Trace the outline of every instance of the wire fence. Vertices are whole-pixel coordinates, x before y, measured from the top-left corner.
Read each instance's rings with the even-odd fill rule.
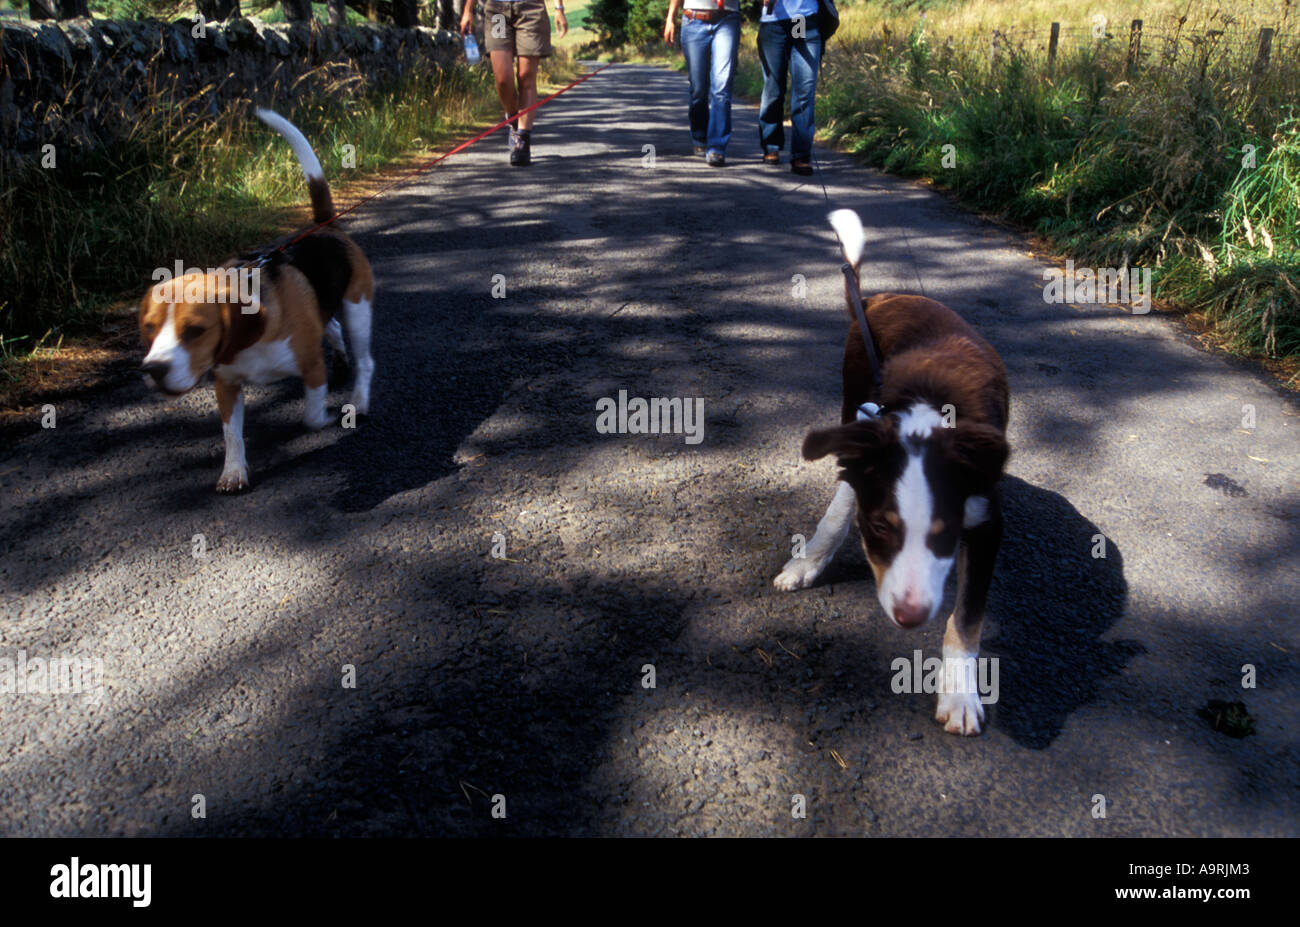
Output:
[[[1162,97],[1179,90],[1213,85],[1215,97],[1265,115],[1268,123],[1300,108],[1300,35],[1288,20],[1284,28],[1194,27],[1184,23],[1134,20],[1128,23],[1066,25],[1059,23],[965,31],[958,34],[931,33],[920,25],[905,33],[884,28],[830,45],[827,62],[831,69],[842,68],[907,72],[918,85],[948,74],[955,81],[1005,84],[1003,69],[1014,64],[1022,73],[1041,79],[1105,80],[1113,88],[1126,81],[1131,92],[1145,90]]]
[[[1192,72],[1218,80],[1246,81],[1252,91],[1274,93],[1300,104],[1300,32],[1266,27],[1255,29],[1235,27],[1200,29],[1173,23],[1147,23],[1135,19],[1126,25],[1066,26],[1059,23],[991,30],[987,33],[928,40],[932,48],[944,48],[967,55],[983,51],[992,66],[1004,57],[1015,56],[1051,69],[1066,60],[1082,56],[1122,63],[1126,76],[1133,80]]]

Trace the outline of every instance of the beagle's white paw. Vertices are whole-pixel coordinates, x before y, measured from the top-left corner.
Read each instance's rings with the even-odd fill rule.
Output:
[[[369,397],[368,392],[363,392],[355,389],[350,398],[350,402],[358,416],[369,416]]]
[[[305,403],[303,420],[306,427],[313,430],[319,430],[330,424],[331,420],[326,405],[326,385],[314,388],[310,387],[305,388]]]
[[[967,736],[979,735],[984,717],[984,710],[977,693],[959,693],[939,693],[935,719],[941,723],[945,723],[945,732]]]
[[[236,493],[247,489],[249,485],[248,471],[245,466],[234,466],[224,469],[216,486],[217,491],[223,493]]]
[[[304,415],[304,422],[305,426],[312,430],[320,430],[324,428],[332,422],[327,410],[322,408],[319,412],[312,410],[308,410]]]

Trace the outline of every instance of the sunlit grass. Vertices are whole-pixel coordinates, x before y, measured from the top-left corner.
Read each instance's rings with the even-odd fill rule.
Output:
[[[991,34],[994,29],[1042,28],[1059,21],[1063,29],[1091,27],[1096,16],[1105,16],[1107,29],[1126,33],[1132,20],[1140,19],[1153,27],[1173,24],[1182,17],[1206,28],[1232,28],[1256,30],[1262,26],[1281,28],[1297,13],[1295,3],[1287,0],[1241,0],[1215,3],[1201,0],[1111,0],[1081,3],[1074,0],[887,0],[851,0],[841,10],[841,27],[838,37],[849,41],[879,34],[883,26],[907,34],[924,16],[929,32],[939,35],[980,33]]]
[[[242,106],[232,107],[216,118],[197,118],[184,100],[171,106],[160,102],[153,111],[136,120],[114,145],[65,158],[52,170],[33,165],[0,167],[0,335],[11,348],[47,331],[72,332],[93,323],[97,312],[110,302],[140,290],[153,268],[181,259],[188,265],[205,266],[279,231],[296,218],[285,207],[305,202],[305,185],[289,147]],[[408,74],[400,83],[365,88],[354,74],[317,99],[297,98],[278,104],[312,141],[334,185],[380,169],[398,157],[426,148],[448,132],[490,117],[495,96],[485,69],[456,68]],[[350,145],[355,167],[342,166]]]
[[[1284,34],[1295,25],[1290,2],[1219,4],[1192,0],[1106,5],[1106,39],[1091,36],[1091,7],[1050,1],[929,4],[924,13],[904,0],[874,0],[844,9],[841,32],[828,44],[816,101],[821,135],[889,171],[929,178],[958,192],[973,206],[1024,222],[1080,261],[1099,266],[1151,266],[1158,298],[1204,312],[1236,351],[1273,357],[1300,357],[1300,64],[1293,44],[1278,47],[1264,74],[1252,76],[1258,26],[1268,24]],[[762,86],[756,55],[748,38],[742,45],[737,91],[754,98]],[[1129,72],[1128,19],[1143,18],[1143,59]],[[1060,21],[1064,30],[1054,63],[1047,59],[1048,25]],[[996,55],[991,44],[994,26],[1003,33]]]

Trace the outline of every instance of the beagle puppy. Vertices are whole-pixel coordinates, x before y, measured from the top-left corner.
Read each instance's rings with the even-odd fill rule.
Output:
[[[315,431],[331,421],[325,405],[327,386],[322,340],[327,338],[339,357],[347,358],[342,328],[346,328],[355,376],[350,403],[357,415],[368,415],[374,365],[370,352],[373,281],[371,268],[359,246],[332,225],[314,230],[299,240],[282,240],[231,259],[219,268],[187,273],[154,285],[142,299],[139,312],[140,332],[148,349],[141,371],[160,391],[177,396],[194,388],[211,370],[224,434],[226,460],[216,487],[222,493],[240,492],[250,485],[243,438],[243,383],[266,384],[292,375],[303,378],[305,393],[304,423]],[[258,109],[256,115],[287,139],[304,173],[310,192],[314,223],[325,223],[337,215],[319,160],[300,131],[277,113]]]

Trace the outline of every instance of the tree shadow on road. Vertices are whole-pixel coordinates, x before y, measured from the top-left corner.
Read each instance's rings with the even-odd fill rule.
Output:
[[[730,750],[740,772],[838,742],[846,724],[872,774],[889,777],[890,751],[925,729],[923,760],[1007,756],[994,737],[965,741],[937,733],[930,699],[872,704],[887,688],[889,659],[908,652],[878,643],[871,625],[835,615],[847,601],[881,622],[860,552],[847,546],[823,582],[847,587],[780,596],[769,585],[791,531],[810,529],[827,498],[791,506],[800,432],[821,409],[832,423],[845,323],[824,203],[795,200],[782,175],[675,176],[635,198],[615,195],[650,138],[665,155],[684,140],[684,99],[671,104],[673,130],[600,122],[611,97],[593,95],[547,113],[544,132],[600,130],[567,177],[539,162],[533,180],[482,168],[451,175],[441,198],[424,189],[385,202],[389,210],[356,234],[377,267],[375,413],[351,435],[304,436],[297,428],[301,390],[283,385],[249,411],[254,492],[232,500],[211,493],[220,464],[220,429],[206,396],[167,416],[118,419],[147,395],[141,385],[105,396],[97,419],[27,443],[12,465],[34,473],[0,542],[25,554],[4,576],[12,593],[30,593],[114,551],[173,582],[193,531],[223,531],[252,550],[310,552],[329,572],[283,606],[257,602],[257,633],[205,644],[206,665],[164,679],[138,702],[152,712],[147,731],[127,709],[84,743],[28,751],[6,767],[49,782],[59,752],[86,751],[63,791],[90,799],[79,821],[88,833],[140,819],[150,833],[447,834],[627,832],[627,797],[607,777],[640,775],[634,763],[610,772],[609,754],[648,714],[637,673],[651,659],[662,669],[654,708],[689,719],[706,692],[712,720],[776,716],[783,745],[764,761]],[[1062,495],[1012,476],[1006,479],[1007,534],[994,577],[985,652],[1001,659],[1000,698],[989,720],[1019,746],[1044,752],[1143,648],[1104,638],[1124,616],[1128,591],[1122,554],[1108,540],[1105,560],[1091,557],[1098,528]],[[1037,266],[998,267],[971,258],[968,216],[932,233],[921,259],[956,294],[952,301],[1006,356],[1016,396],[1058,394],[1020,429],[1072,454],[1089,454],[1114,425],[1094,386],[1118,367],[1133,403],[1182,390],[1169,374],[1195,375],[1193,361],[1162,344],[1119,338],[1112,355],[1091,357],[1056,331],[1069,313],[1014,294],[1038,286]],[[496,504],[521,506],[591,476],[572,447],[596,447],[592,399],[623,387],[638,395],[702,395],[709,399],[709,440],[697,451],[790,465],[772,478],[663,481],[659,498],[608,482],[568,513],[587,533],[578,549],[557,547],[553,569],[532,569],[511,592],[488,592],[504,567],[485,560]],[[858,172],[852,204],[872,223],[874,269],[911,266],[896,255],[915,206],[882,207],[904,184]],[[647,569],[635,514],[680,493],[679,535],[697,523],[696,546]],[[169,789],[125,803],[106,757],[130,757],[129,777]],[[194,788],[223,789],[205,831],[182,812]],[[232,727],[223,715],[263,684],[264,715]],[[51,640],[78,639],[86,615],[51,609]],[[831,296],[809,306],[787,297],[796,269]],[[509,795],[511,825],[491,820],[481,790]],[[367,689],[341,692],[338,663],[362,665]],[[689,767],[663,779],[666,807],[695,779]],[[503,210],[516,184],[536,208],[521,217]],[[412,533],[422,554],[404,558],[382,542]],[[588,530],[602,510],[628,523],[623,533]],[[43,479],[104,462],[93,482]],[[489,458],[452,481],[459,449]],[[508,278],[509,299],[489,296],[494,272]],[[323,657],[317,644],[352,635],[347,647]],[[610,470],[641,458],[630,440]],[[659,764],[664,732],[643,734]],[[1247,766],[1240,753],[1223,750],[1222,765]],[[767,189],[770,198],[747,198],[739,187]],[[939,201],[908,187],[908,200]],[[228,775],[234,749],[246,763]]]

